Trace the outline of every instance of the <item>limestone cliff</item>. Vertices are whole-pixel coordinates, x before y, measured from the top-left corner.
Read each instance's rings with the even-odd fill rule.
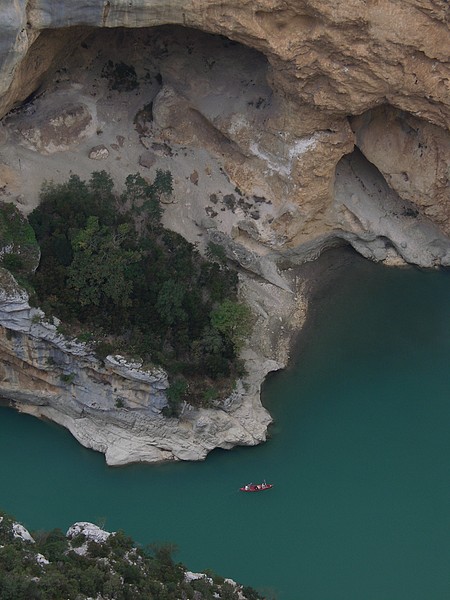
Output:
[[[339,3],[311,0],[187,0],[107,0],[87,0],[80,4],[37,0],[21,0],[3,3],[0,33],[0,195],[28,212],[38,203],[38,191],[43,179],[65,180],[72,171],[86,178],[94,169],[105,168],[117,182],[136,170],[151,176],[158,167],[175,173],[173,202],[165,206],[164,223],[204,249],[209,239],[221,244],[243,272],[243,289],[261,320],[246,351],[252,393],[240,391],[228,409],[213,413],[193,411],[174,427],[159,415],[164,396],[150,391],[155,382],[118,379],[117,364],[94,365],[83,353],[77,359],[69,352],[58,369],[43,368],[55,341],[42,338],[43,326],[30,322],[17,330],[11,324],[21,319],[10,311],[5,322],[2,395],[36,406],[35,391],[43,389],[46,400],[31,410],[67,425],[83,443],[103,450],[112,464],[135,459],[202,458],[211,447],[262,441],[269,418],[259,403],[259,386],[266,372],[286,362],[285,336],[275,343],[274,321],[296,319],[303,308],[291,293],[297,288],[280,269],[315,258],[327,247],[346,242],[366,257],[393,264],[407,262],[427,267],[450,264],[449,180],[450,176],[450,55],[449,9],[446,0],[348,0]],[[131,434],[121,443],[122,429],[115,425],[118,418]],[[74,373],[75,386],[57,378]],[[124,397],[125,409],[114,408],[117,397]],[[259,333],[273,331],[268,343]],[[143,407],[132,403],[143,397]]]
[[[41,310],[29,307],[27,295],[6,270],[0,268],[0,397],[7,399],[23,412],[50,419],[66,427],[84,445],[104,453],[108,464],[117,465],[133,462],[155,462],[165,460],[201,460],[215,447],[230,448],[236,445],[253,445],[265,440],[267,426],[272,420],[259,401],[260,384],[268,372],[278,368],[286,361],[287,347],[270,346],[270,335],[280,324],[278,318],[271,321],[263,310],[265,289],[274,287],[261,285],[252,291],[252,282],[247,283],[249,300],[254,296],[253,306],[260,314],[257,332],[263,338],[253,344],[259,351],[247,349],[244,354],[249,370],[248,378],[240,383],[231,396],[218,409],[195,409],[187,405],[180,419],[162,417],[161,410],[166,404],[165,390],[168,386],[166,374],[160,369],[145,370],[140,363],[127,361],[120,356],[108,356],[104,362],[98,360],[86,345],[66,338],[58,332],[56,325],[46,321]],[[264,356],[264,352],[285,359],[282,364]],[[273,303],[275,288],[265,295]],[[278,295],[288,293],[278,290]]]
[[[266,226],[235,218],[234,233],[245,247],[253,244],[251,239],[293,250],[322,236],[351,229],[345,210],[334,203],[335,170],[342,156],[352,151],[355,140],[363,154],[380,170],[401,198],[415,204],[447,232],[450,104],[448,3],[444,0],[382,0],[376,3],[354,0],[338,3],[304,0],[300,2],[272,0],[218,2],[214,0],[192,1],[138,0],[134,2],[89,0],[80,5],[42,0],[22,0],[2,9],[0,60],[0,116],[34,92],[44,93],[50,78],[77,82],[74,61],[64,64],[73,51],[79,60],[78,69],[89,69],[96,57],[107,59],[105,48],[118,48],[121,60],[137,65],[145,56],[156,25],[176,25],[197,30],[197,36],[183,33],[160,35],[151,57],[158,57],[164,88],[152,97],[158,129],[153,135],[186,146],[199,145],[222,157],[222,167],[234,184],[247,196],[262,196],[274,203]],[[85,107],[101,130],[97,98],[103,92],[90,89]],[[245,45],[241,50],[218,49],[223,38]],[[215,42],[204,41],[199,31],[221,35]],[[4,169],[17,170],[17,159],[6,157]],[[380,106],[394,107],[374,114],[362,114]],[[200,68],[196,45],[203,45],[204,54]],[[29,189],[25,188],[25,204],[32,202]],[[259,51],[260,59],[246,52],[246,48]],[[417,142],[404,140],[414,130]],[[376,135],[377,151],[367,138]],[[96,54],[84,52],[97,43]],[[370,231],[374,237],[383,237],[381,231]],[[248,86],[254,87],[253,97],[249,97]],[[347,117],[359,117],[352,120],[353,132]],[[65,108],[60,96],[59,109]]]

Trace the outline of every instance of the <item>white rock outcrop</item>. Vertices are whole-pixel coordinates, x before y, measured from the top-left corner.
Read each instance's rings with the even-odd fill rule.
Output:
[[[90,522],[77,522],[70,526],[66,533],[67,538],[71,539],[81,534],[88,540],[97,543],[103,543],[115,532],[109,532],[102,529],[98,526]]]
[[[35,543],[34,539],[29,532],[22,524],[16,522],[12,524],[12,529],[13,535],[14,537],[22,540],[23,541],[31,543]]]
[[[106,542],[111,535],[115,535],[115,532],[109,532],[102,529],[96,525],[90,522],[77,522],[70,526],[66,533],[66,537],[70,540],[80,535],[84,536],[83,543],[80,545],[72,546],[72,551],[81,556],[85,556],[88,552],[89,542],[93,542],[97,544],[102,544]]]
[[[167,403],[165,392],[168,386],[167,374],[159,368],[146,371],[138,361],[127,361],[121,356],[109,356],[103,363],[97,359],[86,345],[66,338],[57,331],[57,327],[45,320],[42,312],[29,306],[27,294],[7,271],[0,269],[0,397],[9,400],[18,410],[38,417],[47,418],[65,427],[85,446],[104,453],[108,464],[119,465],[134,462],[154,462],[168,460],[202,460],[213,449],[218,447],[228,449],[238,445],[254,445],[265,440],[267,427],[271,420],[269,413],[262,407],[259,396],[261,383],[268,372],[282,367],[287,359],[287,348],[267,348],[266,355],[249,350],[245,356],[249,370],[246,380],[239,383],[236,389],[222,407],[215,409],[197,409],[187,406],[179,419],[163,417],[161,410]],[[254,296],[260,295],[259,306],[269,301],[272,286],[266,285],[262,295],[254,291]],[[278,289],[277,294],[284,296],[289,311],[297,310],[292,303],[291,294]],[[268,326],[267,312],[263,311],[259,318]],[[267,357],[271,354],[279,356],[280,362]]]

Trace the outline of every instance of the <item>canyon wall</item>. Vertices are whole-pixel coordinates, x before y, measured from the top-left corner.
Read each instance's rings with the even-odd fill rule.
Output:
[[[304,301],[298,291],[304,282],[292,280],[285,268],[316,258],[325,249],[345,242],[367,258],[392,264],[411,263],[425,267],[450,266],[450,49],[449,8],[446,0],[348,0],[344,2],[277,0],[187,0],[85,0],[78,4],[41,0],[0,1],[0,199],[14,203],[26,214],[39,202],[39,189],[44,179],[65,180],[73,171],[83,177],[100,168],[108,171],[119,186],[127,174],[136,171],[151,178],[159,167],[174,172],[174,195],[165,207],[164,223],[204,250],[209,240],[219,244],[241,271],[241,294],[252,306],[259,323],[243,354],[250,374],[225,411],[188,411],[180,421],[163,419],[160,413],[165,401],[163,375],[128,376],[114,361],[95,365],[87,355],[74,353],[59,336],[50,336],[12,283],[1,303],[19,308],[6,311],[2,320],[0,393],[23,409],[65,424],[83,444],[104,451],[111,465],[133,460],[202,459],[211,448],[262,442],[270,418],[259,402],[259,387],[267,372],[287,364],[289,335],[304,320]],[[132,81],[115,81],[118,65],[131,66]],[[55,351],[62,358],[60,367],[47,364]]]
[[[12,4],[4,2],[0,52],[0,116],[45,85],[45,77],[95,29],[144,28],[173,24],[222,36],[258,51],[268,60],[265,76],[273,107],[257,122],[237,107],[222,116],[210,113],[198,99],[203,90],[182,83],[186,77],[175,61],[167,70],[169,84],[157,104],[167,112],[161,123],[174,142],[193,143],[189,125],[199,118],[213,126],[205,135],[214,151],[224,152],[214,135],[235,148],[234,155],[228,150],[226,171],[238,188],[247,194],[258,193],[270,197],[277,206],[268,230],[255,234],[259,241],[275,240],[282,250],[296,248],[327,233],[351,229],[342,207],[333,204],[336,164],[358,144],[364,155],[380,170],[401,198],[416,204],[448,234],[448,171],[450,167],[448,132],[450,126],[449,9],[445,0],[378,1],[350,0],[340,3],[308,1],[292,2],[271,0],[218,2],[214,0],[162,1],[91,0],[75,5],[38,0],[22,1]],[[183,62],[193,78],[201,76],[186,52]],[[380,112],[373,118],[373,108],[384,106],[399,124],[392,128],[393,119]],[[404,141],[405,131],[416,130],[419,144]],[[377,136],[377,149],[369,149],[368,134]],[[122,44],[134,44],[137,57],[142,38]],[[419,152],[429,143],[441,151]],[[249,233],[237,227],[244,244]],[[181,125],[180,114],[189,115]],[[367,119],[373,120],[368,130]]]
[[[58,331],[58,321],[50,323],[39,309],[30,307],[27,294],[17,283],[9,272],[0,267],[0,397],[11,403],[20,411],[53,421],[65,427],[85,446],[104,453],[108,465],[118,465],[134,462],[156,462],[174,460],[202,460],[215,447],[227,449],[237,445],[254,445],[265,440],[267,427],[271,421],[270,415],[261,405],[259,397],[261,383],[268,372],[281,368],[287,361],[288,349],[279,335],[280,329],[295,327],[304,315],[304,308],[293,302],[288,293],[268,284],[247,282],[247,295],[259,319],[251,343],[243,353],[248,372],[229,397],[215,408],[195,408],[186,404],[179,418],[165,418],[161,411],[167,404],[166,393],[168,382],[166,373],[160,369],[144,369],[141,361],[131,361],[119,356],[108,356],[103,361],[97,358],[87,344],[66,337]],[[282,321],[277,317],[269,318],[265,309],[274,304],[284,305],[285,316]]]

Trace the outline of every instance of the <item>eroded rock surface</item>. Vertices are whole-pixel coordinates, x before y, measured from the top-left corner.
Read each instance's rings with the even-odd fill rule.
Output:
[[[250,372],[219,409],[196,409],[186,406],[180,419],[162,417],[161,410],[167,404],[165,393],[168,386],[166,373],[159,369],[145,370],[140,362],[130,362],[119,356],[109,356],[103,363],[97,359],[86,345],[66,338],[58,332],[57,326],[46,321],[42,312],[29,306],[27,294],[7,271],[0,269],[0,396],[7,399],[23,412],[52,420],[66,427],[84,445],[104,453],[108,464],[116,465],[134,462],[154,462],[166,460],[201,460],[215,447],[230,448],[236,445],[253,445],[265,440],[267,426],[271,421],[270,414],[261,406],[259,395],[261,383],[268,372],[280,368],[286,364],[289,349],[279,341],[278,331],[283,322],[269,317],[267,311],[276,298],[284,306],[286,323],[294,321],[291,317],[299,311],[303,318],[305,310],[300,302],[292,302],[290,294],[267,284],[262,285],[249,280],[246,284],[255,300],[254,310],[259,322],[254,334],[265,328],[268,335],[265,348],[260,348],[256,339],[243,354]]]
[[[396,191],[398,195],[416,205],[418,209],[441,227],[447,235],[450,231],[450,192],[449,188],[450,168],[450,137],[444,129],[402,112],[388,107],[382,107],[368,112],[352,120],[352,126],[356,135],[356,144],[369,161],[376,165],[385,178],[390,188]]]
[[[449,6],[445,0],[349,0],[345,2],[260,0],[198,1],[162,0],[59,2],[19,0],[2,8],[0,31],[0,153],[0,198],[16,203],[26,214],[38,203],[38,190],[44,179],[63,181],[73,172],[87,179],[97,164],[110,173],[118,186],[129,173],[138,172],[152,180],[157,169],[170,169],[174,175],[174,195],[165,203],[164,223],[204,250],[209,240],[219,244],[244,273],[241,289],[258,316],[258,325],[244,353],[250,374],[245,388],[239,388],[225,411],[187,411],[176,426],[159,415],[164,399],[137,407],[136,401],[150,392],[117,371],[124,365],[110,363],[94,368],[85,355],[62,351],[62,375],[75,374],[76,385],[65,385],[41,362],[50,356],[56,340],[47,338],[48,327],[31,321],[34,314],[19,290],[3,298],[3,379],[0,392],[23,408],[66,425],[83,444],[104,451],[110,463],[179,458],[203,458],[211,448],[261,442],[270,418],[259,402],[259,386],[267,372],[286,364],[288,335],[277,336],[278,316],[286,326],[300,326],[304,304],[293,296],[299,291],[280,266],[314,259],[327,248],[346,242],[367,258],[393,264],[408,262],[423,266],[450,265],[449,219],[450,137]],[[116,410],[108,376],[123,393],[127,410]]]

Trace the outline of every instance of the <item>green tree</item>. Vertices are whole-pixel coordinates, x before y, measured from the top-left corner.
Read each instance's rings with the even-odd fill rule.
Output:
[[[180,407],[183,400],[185,398],[188,387],[187,381],[183,377],[179,377],[174,381],[173,381],[167,391],[168,406],[163,409],[163,414],[168,417],[175,417],[179,415],[180,411]]]
[[[128,175],[125,182],[125,190],[121,197],[123,203],[132,211],[137,215],[140,215],[149,229],[154,229],[160,226],[162,211],[154,184],[150,184],[138,173]]]
[[[236,352],[239,352],[245,340],[251,332],[251,320],[252,314],[249,307],[245,304],[233,301],[229,299],[225,299],[218,307],[211,312],[211,323],[218,331],[224,335],[225,339],[231,342]]]
[[[171,172],[168,170],[164,171],[160,169],[157,169],[155,179],[153,185],[157,193],[162,194],[167,197],[171,195],[173,191],[173,178]]]
[[[211,354],[220,354],[223,349],[223,339],[219,332],[217,328],[210,326],[206,326],[203,331],[201,339],[194,342],[194,346],[200,353],[200,357]]]
[[[89,181],[88,185],[90,190],[95,193],[100,195],[104,199],[109,199],[113,198],[113,192],[114,184],[111,176],[104,170],[98,172],[93,172]]]
[[[106,171],[102,170],[102,171],[92,173],[88,184],[90,200],[95,208],[92,214],[98,214],[102,224],[106,224],[111,225],[117,221],[118,214],[116,210],[116,199],[113,191],[114,185],[112,178]]]
[[[120,225],[115,233],[111,228],[100,227],[98,217],[89,217],[85,228],[78,232],[72,243],[74,255],[74,259],[68,270],[68,285],[77,292],[78,300],[82,306],[92,305],[99,306],[102,299],[109,299],[116,307],[126,307],[131,305],[130,297],[133,285],[132,281],[128,276],[129,267],[140,259],[140,252],[124,249],[124,243],[130,231],[130,225],[126,224]]]
[[[183,308],[183,300],[186,292],[184,287],[180,282],[169,279],[164,282],[159,292],[156,304],[156,310],[163,321],[169,326],[173,324],[177,321],[186,321],[187,317],[186,311]]]
[[[34,231],[27,220],[12,203],[8,203],[0,202],[0,265],[18,275],[25,275],[32,272],[38,266],[40,253],[39,248]]]

